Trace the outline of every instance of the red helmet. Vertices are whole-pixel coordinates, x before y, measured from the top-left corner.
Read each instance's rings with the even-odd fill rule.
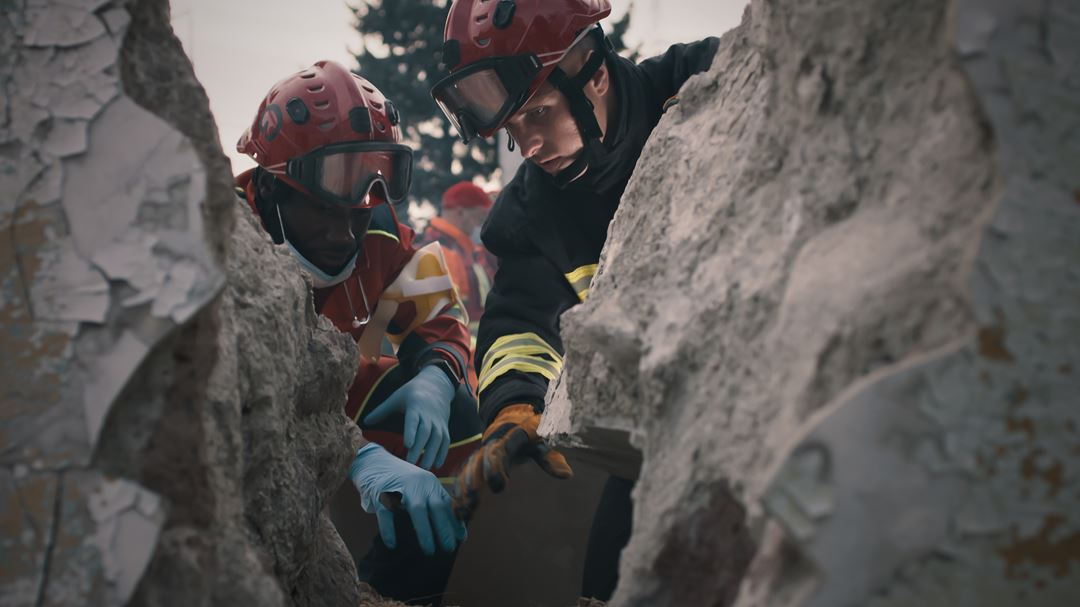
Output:
[[[449,12],[444,32],[443,62],[451,69],[451,75],[438,82],[432,90],[432,95],[466,143],[476,134],[489,138],[536,93],[568,51],[611,11],[609,0],[455,0]]]
[[[442,195],[442,209],[489,208],[492,204],[492,200],[484,190],[472,182],[463,181],[450,186]]]
[[[260,105],[254,121],[237,142],[237,150],[250,156],[263,168],[297,190],[326,201],[352,207],[377,205],[368,195],[373,186],[381,184],[381,198],[398,203],[406,197],[411,179],[412,149],[400,142],[399,116],[392,102],[385,98],[370,82],[332,61],[319,61],[309,68],[282,80],[272,87]]]

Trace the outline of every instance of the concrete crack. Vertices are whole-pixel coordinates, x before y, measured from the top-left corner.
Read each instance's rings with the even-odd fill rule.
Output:
[[[52,555],[61,523],[61,518],[63,494],[63,486],[64,472],[57,472],[57,485],[53,507],[52,522],[45,549],[45,556],[42,565],[42,573],[37,595],[35,606],[40,607],[45,604],[46,594],[49,578]]]

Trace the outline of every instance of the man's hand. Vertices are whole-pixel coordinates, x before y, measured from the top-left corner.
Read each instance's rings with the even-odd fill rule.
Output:
[[[403,442],[408,451],[406,460],[427,470],[441,466],[444,462],[451,442],[448,425],[455,388],[445,373],[432,365],[421,369],[415,377],[392,393],[388,398],[364,418],[364,423],[369,426],[379,422],[394,413],[404,413]]]
[[[400,503],[411,518],[421,550],[429,556],[435,553],[435,537],[443,551],[451,552],[467,536],[464,522],[453,518],[451,498],[434,475],[392,455],[376,443],[368,443],[358,450],[350,468],[350,477],[360,494],[364,511],[376,514],[381,538],[388,548],[395,549],[396,535],[391,505],[395,503],[395,497],[400,495]]]
[[[476,506],[478,494],[481,488],[486,485],[495,493],[502,491],[509,477],[510,466],[532,458],[549,475],[566,480],[574,475],[563,455],[550,448],[537,434],[540,416],[530,404],[516,404],[504,408],[485,432],[481,447],[470,455],[459,471],[455,484],[454,499],[454,513],[460,520],[468,520]]]

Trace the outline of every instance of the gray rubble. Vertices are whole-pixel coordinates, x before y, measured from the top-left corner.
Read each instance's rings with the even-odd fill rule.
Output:
[[[57,2],[18,0],[0,6],[0,324],[0,505],[0,603],[7,605],[357,605],[360,597],[354,566],[322,508],[343,479],[359,434],[341,410],[357,359],[354,343],[314,313],[308,285],[289,255],[276,250],[232,192],[229,165],[221,151],[205,95],[170,27],[166,0]]]
[[[1080,521],[1078,517],[1080,392],[1080,141],[1080,5],[1069,1],[752,0],[741,26],[725,35],[711,71],[689,81],[646,147],[616,218],[587,303],[562,317],[567,365],[551,392],[542,432],[621,471],[639,449],[644,459],[635,496],[634,533],[621,562],[621,582],[611,605],[845,606],[850,605],[1066,605],[1080,598]]]

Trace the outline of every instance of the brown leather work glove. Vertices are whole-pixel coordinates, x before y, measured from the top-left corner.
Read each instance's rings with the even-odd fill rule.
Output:
[[[480,448],[473,452],[461,467],[456,479],[453,494],[454,513],[460,520],[468,521],[477,504],[478,493],[486,485],[495,493],[501,492],[506,485],[511,467],[528,459],[534,460],[548,474],[560,479],[570,479],[573,475],[573,471],[562,454],[550,448],[537,434],[540,416],[530,404],[514,404],[502,409],[493,422],[485,431]]]

